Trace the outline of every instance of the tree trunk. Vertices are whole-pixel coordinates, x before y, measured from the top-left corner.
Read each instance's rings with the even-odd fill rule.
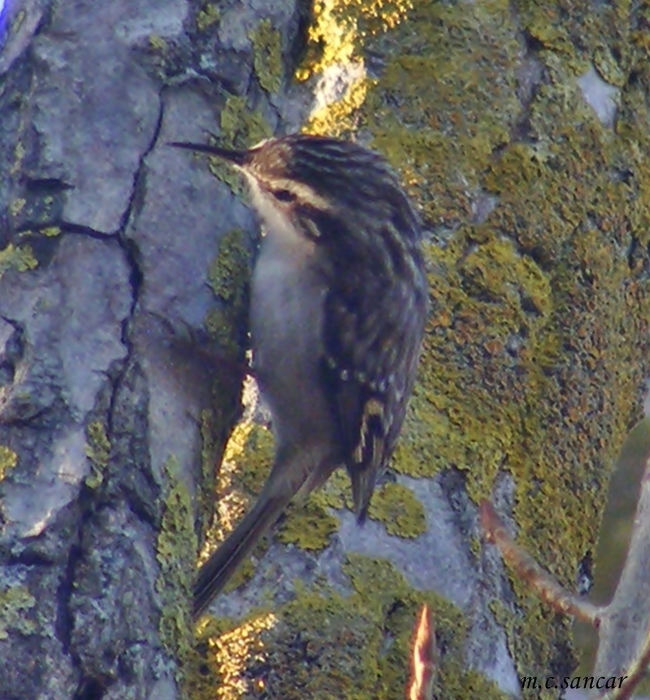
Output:
[[[569,626],[510,575],[492,546],[482,542],[477,503],[490,497],[525,547],[573,591],[587,585],[613,457],[641,408],[643,381],[647,376],[650,74],[650,6],[578,2],[367,2],[282,0],[211,3],[12,0],[0,16],[0,500],[0,699],[96,699],[218,697],[301,698],[402,698],[408,673],[408,645],[419,604],[429,602],[440,654],[435,698],[560,697],[544,680],[573,673]],[[367,524],[360,529],[344,506],[350,486],[338,475],[304,507],[293,508],[249,566],[192,633],[187,606],[197,552],[218,502],[221,528],[265,477],[272,442],[252,407],[234,432],[220,471],[226,441],[239,415],[247,345],[247,287],[257,227],[237,178],[227,170],[166,146],[170,140],[207,141],[210,130],[226,145],[248,146],[272,134],[303,129],[358,139],[388,156],[419,205],[427,231],[432,306],[418,384],[391,474],[377,491]],[[520,690],[520,676],[538,676],[541,689]]]

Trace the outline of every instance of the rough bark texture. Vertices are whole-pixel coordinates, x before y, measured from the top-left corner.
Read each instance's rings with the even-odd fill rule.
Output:
[[[196,697],[214,697],[217,684],[236,697],[242,684],[247,698],[403,698],[412,625],[421,602],[431,606],[440,652],[437,698],[496,698],[519,694],[517,675],[564,676],[573,670],[567,626],[511,579],[492,548],[481,544],[476,502],[491,497],[525,546],[569,588],[591,578],[590,564],[613,456],[638,412],[647,363],[650,178],[648,159],[650,9],[646,3],[532,2],[343,1],[310,4],[297,0],[84,2],[12,0],[0,25],[0,500],[0,698],[179,698],[184,687]],[[193,650],[185,605],[196,552],[214,505],[215,470],[237,413],[246,340],[246,285],[256,226],[231,173],[165,146],[169,140],[205,140],[207,128],[228,144],[243,146],[305,124],[318,131],[355,136],[387,154],[420,204],[430,237],[432,311],[418,387],[391,479],[380,490],[363,531],[342,507],[348,486],[337,478],[304,509],[290,513],[247,585],[222,597],[214,609],[218,616],[245,616],[245,622],[211,621],[199,630],[198,652]],[[253,491],[270,453],[268,433],[249,423],[234,435],[228,463],[238,464],[238,484]],[[526,697],[559,697],[559,690],[527,691]]]

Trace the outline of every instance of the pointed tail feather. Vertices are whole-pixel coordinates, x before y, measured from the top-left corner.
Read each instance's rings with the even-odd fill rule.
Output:
[[[270,493],[271,489],[265,487],[254,506],[244,517],[218,549],[200,569],[195,582],[193,592],[192,614],[195,620],[199,618],[213,600],[220,592],[239,566],[249,555],[266,530],[275,523],[290,501],[293,494],[284,490],[279,494]]]
[[[376,474],[374,470],[369,468],[361,469],[349,470],[349,474],[352,487],[353,501],[354,511],[359,525],[363,525],[367,518],[370,501],[374,491],[376,478]]]

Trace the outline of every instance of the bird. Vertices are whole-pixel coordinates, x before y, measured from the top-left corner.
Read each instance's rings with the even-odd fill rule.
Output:
[[[168,145],[221,158],[242,173],[248,185],[253,206],[261,221],[263,235],[251,279],[250,322],[253,368],[263,402],[269,407],[276,450],[271,471],[254,505],[196,575],[191,609],[194,620],[201,616],[266,530],[273,526],[294,496],[301,498],[324,484],[337,467],[345,467],[350,477],[354,510],[359,524],[364,523],[377,478],[384,472],[401,430],[415,378],[428,310],[428,284],[422,247],[424,226],[395,172],[381,155],[351,140],[297,133],[271,138],[245,150],[176,140]]]

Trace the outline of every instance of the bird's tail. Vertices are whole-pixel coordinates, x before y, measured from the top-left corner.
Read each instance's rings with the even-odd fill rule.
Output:
[[[376,470],[367,468],[355,468],[348,471],[352,485],[353,503],[354,511],[359,525],[363,525],[367,518],[370,501],[374,491],[376,479]]]
[[[271,493],[280,489],[271,489],[267,483],[252,509],[248,512],[218,549],[200,569],[194,584],[192,609],[193,619],[198,619],[212,601],[220,592],[239,566],[249,555],[265,531],[273,525],[287,506],[293,495],[292,489],[282,489],[280,493]]]

